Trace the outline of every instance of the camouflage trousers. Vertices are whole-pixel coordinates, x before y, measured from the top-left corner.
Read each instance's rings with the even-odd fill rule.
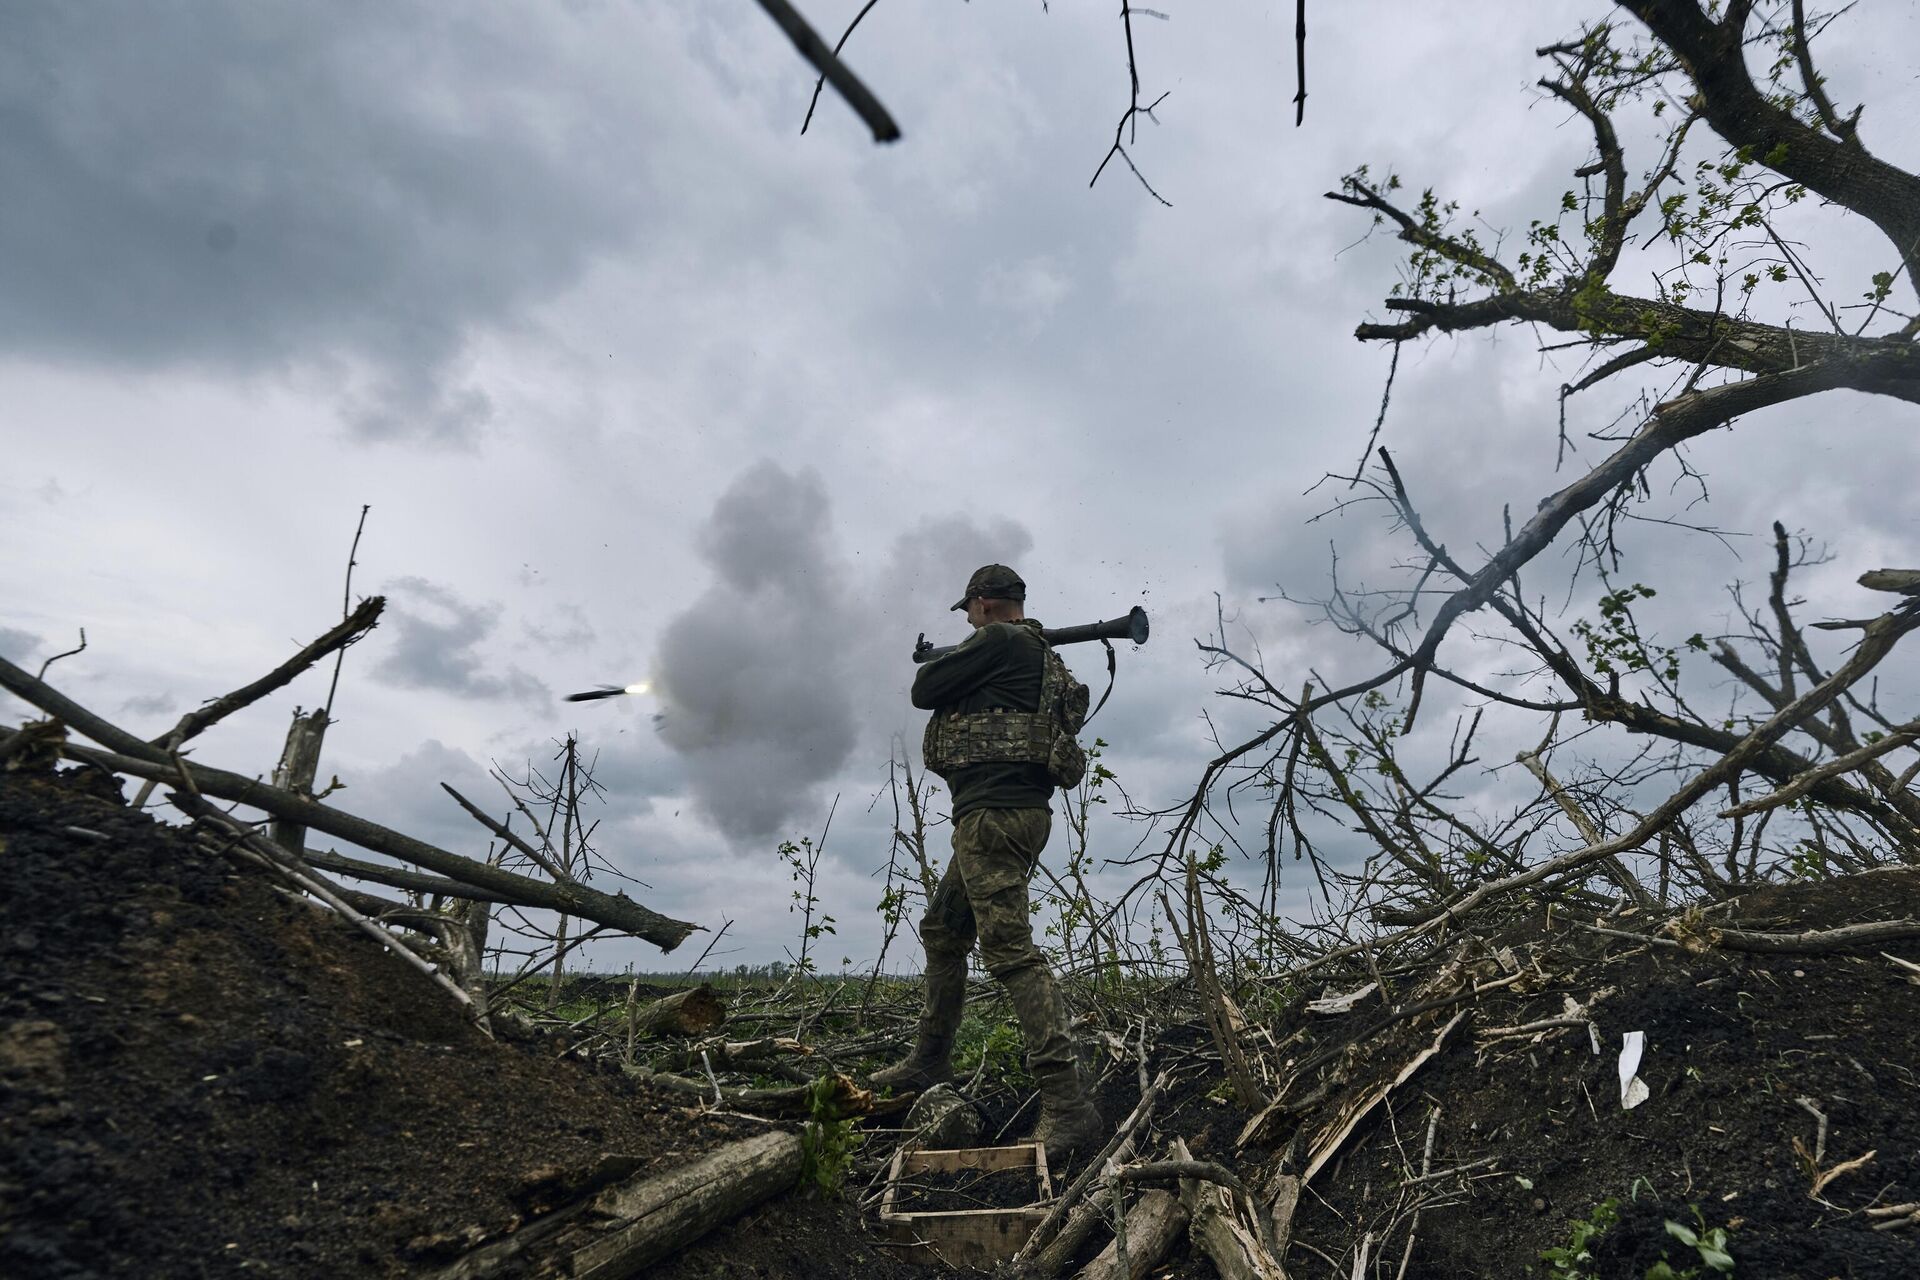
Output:
[[[953,856],[931,899],[919,933],[926,949],[929,1013],[958,1024],[968,956],[977,939],[984,965],[1006,991],[1022,1033],[1029,1071],[1042,1080],[1077,1064],[1065,1006],[1046,958],[1033,941],[1027,888],[1050,832],[1052,814],[1045,808],[974,810],[953,823]]]

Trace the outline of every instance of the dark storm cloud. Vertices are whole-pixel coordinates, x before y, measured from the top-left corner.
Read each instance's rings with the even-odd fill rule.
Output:
[[[517,667],[492,665],[477,649],[496,630],[501,611],[499,606],[470,604],[450,590],[418,577],[405,577],[387,584],[382,590],[389,598],[389,609],[376,641],[387,650],[373,668],[373,678],[397,687],[438,690],[476,698],[544,699],[550,692],[540,679]]]
[[[327,764],[326,769],[340,768],[345,787],[334,802],[346,811],[469,857],[484,858],[489,845],[488,832],[461,810],[439,785],[446,782],[483,807],[494,808],[506,805],[497,784],[488,777],[487,766],[464,751],[430,738],[385,765]]]
[[[817,790],[846,766],[862,743],[884,742],[906,713],[906,619],[939,620],[971,570],[984,561],[1015,558],[1031,544],[1023,527],[1001,518],[983,527],[964,517],[930,518],[897,539],[883,566],[858,569],[835,543],[830,496],[820,475],[760,462],[742,473],[717,500],[697,542],[716,579],[688,610],[668,625],[656,658],[662,737],[681,755],[695,802],[735,842],[766,840],[798,820],[815,821],[825,809]],[[875,625],[883,615],[902,619],[891,627]]]
[[[926,517],[898,538],[891,549],[891,561],[883,579],[883,589],[935,617],[963,593],[967,579],[974,569],[989,563],[1008,563],[1017,570],[1032,548],[1032,536],[1021,523],[1003,516],[992,517],[981,523],[970,516],[950,514]],[[935,609],[932,604],[937,598],[943,600]]]
[[[0,626],[0,657],[16,663],[23,663],[40,649],[42,642],[39,636],[20,629]]]
[[[354,433],[371,440],[410,436],[466,443],[491,412],[486,396],[451,367],[469,332],[556,292],[614,238],[613,183],[576,153],[588,113],[572,114],[569,100],[525,112],[519,91],[559,74],[514,15],[416,5],[267,6],[212,0],[192,6],[13,4],[0,9],[0,255],[8,281],[0,296],[0,348],[36,356],[142,367],[184,365],[247,373],[358,364],[372,371],[344,391],[342,411]]]

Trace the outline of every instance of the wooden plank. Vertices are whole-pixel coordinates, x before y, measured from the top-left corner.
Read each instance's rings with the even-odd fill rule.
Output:
[[[1013,1257],[1048,1213],[1044,1202],[1052,1197],[1043,1148],[1036,1144],[1020,1144],[1009,1147],[896,1151],[879,1218],[889,1237],[904,1247],[900,1256],[911,1262],[989,1269]],[[967,1169],[990,1173],[1031,1168],[1036,1180],[1036,1204],[1030,1208],[902,1212],[896,1209],[900,1178],[917,1173],[948,1173]]]

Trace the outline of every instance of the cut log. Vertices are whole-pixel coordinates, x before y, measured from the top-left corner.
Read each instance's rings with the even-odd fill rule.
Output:
[[[709,984],[703,984],[662,998],[635,1009],[629,1029],[641,1040],[669,1035],[689,1036],[702,1034],[723,1026],[727,1010]]]
[[[766,1133],[731,1144],[673,1171],[612,1188],[598,1195],[589,1212],[606,1221],[608,1235],[572,1253],[571,1274],[578,1280],[621,1280],[688,1245],[716,1227],[798,1184],[803,1164],[802,1138],[795,1133]]]
[[[1078,1273],[1079,1280],[1128,1280],[1148,1274],[1166,1255],[1189,1226],[1190,1212],[1174,1193],[1150,1188],[1127,1213],[1124,1220],[1129,1266],[1123,1270],[1120,1264],[1117,1241],[1111,1241],[1099,1255]]]
[[[1206,1254],[1223,1280],[1286,1280],[1282,1268],[1261,1243],[1252,1225],[1242,1221],[1234,1206],[1234,1198],[1224,1187],[1194,1179],[1181,1179],[1179,1198],[1190,1214],[1189,1236],[1195,1248]],[[1175,1160],[1192,1160],[1182,1140],[1173,1140]]]

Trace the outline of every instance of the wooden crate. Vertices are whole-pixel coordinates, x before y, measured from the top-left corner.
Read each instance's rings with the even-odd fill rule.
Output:
[[[910,1262],[987,1269],[1012,1258],[1045,1215],[1052,1193],[1044,1149],[1037,1143],[1001,1147],[940,1150],[896,1150],[879,1216],[883,1231],[900,1246],[900,1255]],[[924,1172],[950,1172],[969,1169],[991,1172],[1030,1167],[1036,1177],[1034,1202],[1021,1208],[914,1212],[900,1212],[895,1209],[901,1177]]]

